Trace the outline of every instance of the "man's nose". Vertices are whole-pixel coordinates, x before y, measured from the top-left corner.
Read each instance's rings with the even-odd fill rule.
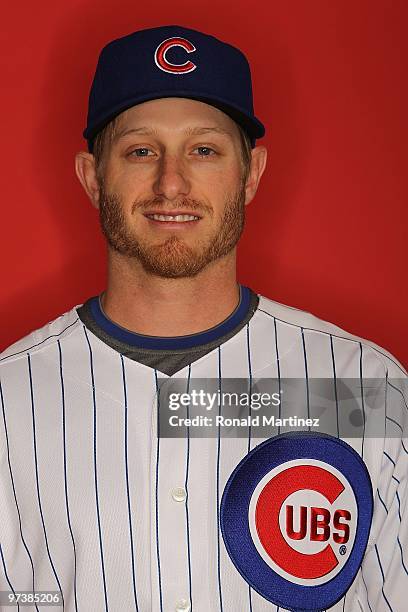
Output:
[[[177,155],[164,154],[158,167],[158,174],[155,180],[153,188],[156,195],[162,196],[169,200],[173,200],[182,195],[187,195],[190,191],[190,182],[187,176],[187,170],[185,162]]]

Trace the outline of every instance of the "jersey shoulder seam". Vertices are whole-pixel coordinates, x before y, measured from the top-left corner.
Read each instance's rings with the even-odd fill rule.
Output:
[[[71,335],[76,329],[80,320],[78,314],[76,318],[59,332],[54,334],[49,335],[35,343],[13,353],[9,355],[2,356],[0,352],[0,365],[12,362],[25,357],[28,353],[33,354],[55,344],[62,336],[65,338]],[[40,330],[36,330],[27,336],[28,337]],[[47,324],[48,325],[56,321],[56,319]],[[75,306],[72,310],[76,309]]]
[[[389,366],[388,368],[387,360],[391,361],[400,371],[404,378],[408,376],[407,372],[402,365],[397,362],[392,356],[385,353],[380,350],[380,347],[374,346],[369,340],[357,336],[343,330],[334,324],[320,319],[308,311],[305,311],[279,303],[264,297],[265,296],[259,296],[270,302],[274,303],[278,306],[292,310],[301,314],[309,315],[310,316],[325,324],[333,327],[333,331],[329,331],[322,329],[318,329],[297,323],[293,323],[275,315],[260,307],[256,310],[282,323],[308,331],[319,333],[358,344],[363,346],[373,352],[384,368],[387,376],[388,376]],[[337,329],[340,333],[336,333]],[[341,334],[342,331],[344,335]]]

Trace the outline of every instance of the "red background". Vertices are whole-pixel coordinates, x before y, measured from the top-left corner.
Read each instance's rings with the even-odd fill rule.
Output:
[[[71,0],[67,4],[46,0],[39,3],[10,3],[2,20],[0,58],[2,81],[2,185],[1,238],[3,266],[0,305],[2,348],[103,289],[105,276],[105,246],[99,231],[97,212],[92,208],[74,174],[74,152],[86,148],[81,133],[85,125],[87,98],[99,51],[106,42],[140,28],[176,23],[208,32],[242,48],[252,65],[256,113],[267,126],[268,166],[257,196],[248,209],[247,228],[239,252],[239,279],[270,298],[309,311],[356,334],[374,340],[408,364],[406,291],[407,186],[408,100],[408,3],[404,0],[303,0],[250,2],[246,0],[193,2],[187,1],[140,3],[133,1]]]

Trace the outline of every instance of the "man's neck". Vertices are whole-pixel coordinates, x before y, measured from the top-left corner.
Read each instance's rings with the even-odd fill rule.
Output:
[[[200,274],[193,278],[171,279],[157,277],[147,273],[133,261],[110,256],[109,261],[108,286],[102,297],[102,307],[106,315],[115,323],[131,331],[145,335],[169,337],[198,333],[213,327],[226,319],[235,309],[239,302],[239,287],[236,280],[236,272],[235,251],[224,258],[207,266]]]

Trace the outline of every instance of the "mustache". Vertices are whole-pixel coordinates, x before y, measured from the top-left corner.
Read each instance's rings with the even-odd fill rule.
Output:
[[[163,210],[169,209],[186,210],[197,212],[204,212],[213,217],[213,208],[210,206],[198,200],[191,198],[185,198],[175,201],[169,201],[156,196],[156,197],[137,200],[134,201],[131,208],[131,214],[133,215],[137,210],[143,213],[153,208]],[[99,186],[100,190],[100,197],[102,206],[106,203],[116,204],[116,206],[120,206],[122,201],[121,197],[117,194],[113,192],[109,192],[105,187],[104,181],[100,180]]]
[[[197,200],[187,198],[177,201],[165,201],[162,199],[154,198],[152,199],[138,200],[133,203],[131,210],[132,214],[137,210],[143,213],[152,209],[152,208],[165,211],[166,209],[187,210],[197,212],[206,213],[209,215],[213,215],[213,208]]]

